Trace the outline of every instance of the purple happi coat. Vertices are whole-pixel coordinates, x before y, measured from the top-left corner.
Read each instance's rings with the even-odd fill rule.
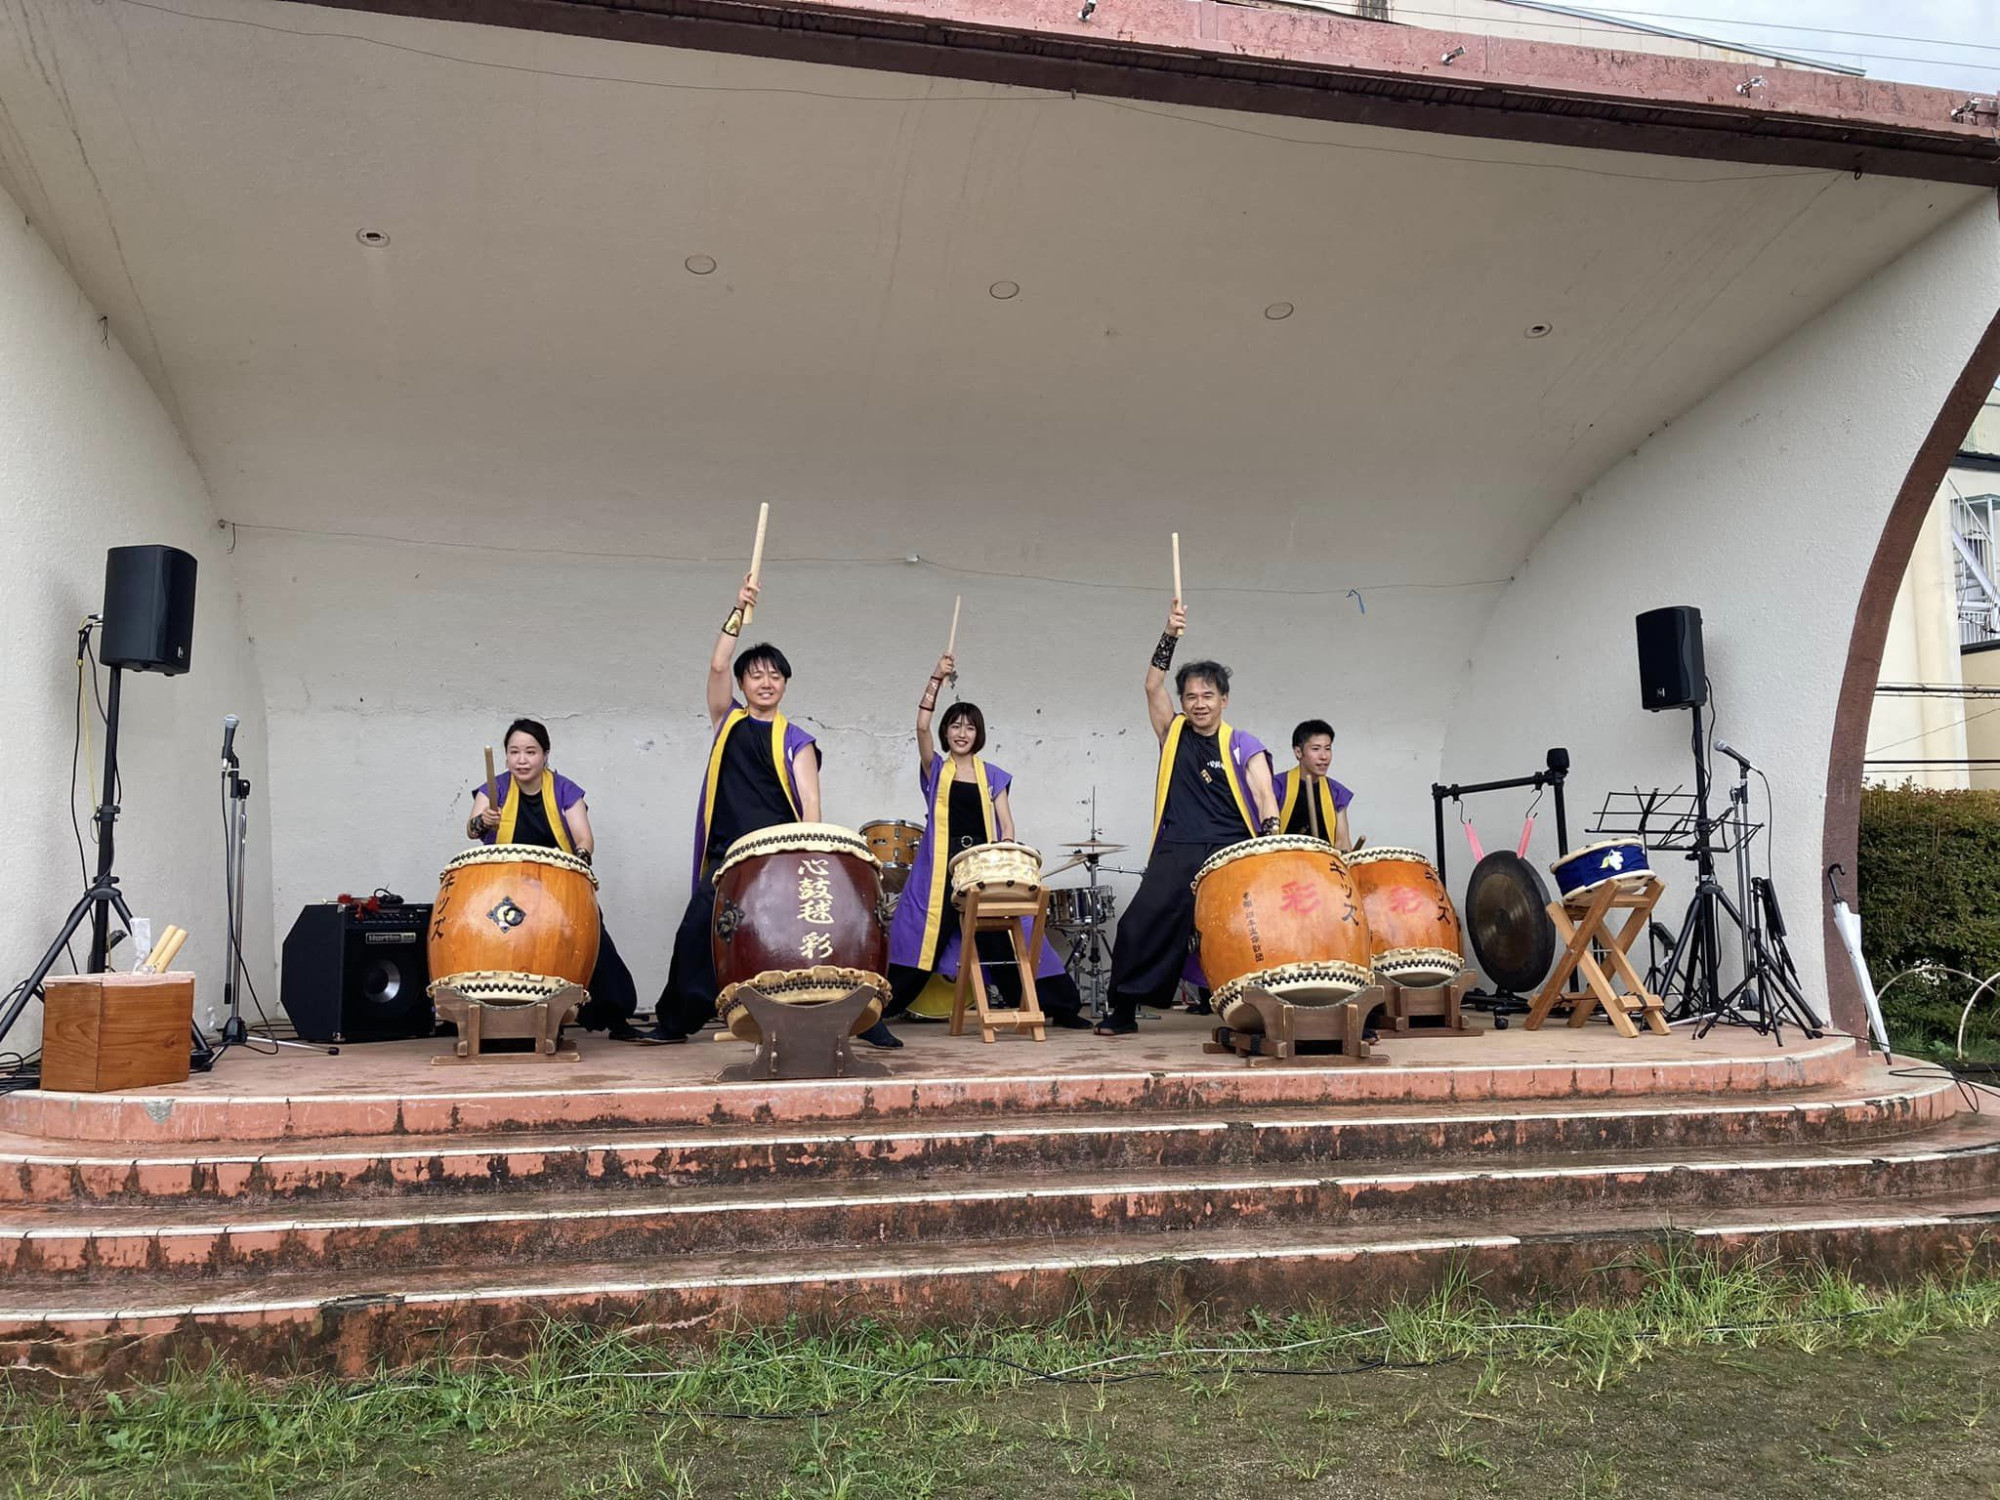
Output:
[[[936,972],[955,979],[959,966],[962,928],[951,900],[945,862],[939,860],[937,847],[947,822],[953,762],[943,754],[934,752],[928,770],[919,776],[927,807],[926,826],[890,929],[890,963]],[[974,756],[973,765],[979,786],[988,842],[999,837],[992,803],[1011,786],[1011,774]],[[1045,936],[1037,960],[1037,978],[1064,972],[1063,962]],[[1021,923],[1024,939],[1032,923],[1024,918]]]
[[[551,826],[565,851],[570,850],[569,831],[561,815],[586,796],[583,788],[545,765],[542,786],[534,795],[546,797],[547,790],[553,788],[557,814],[550,819]],[[501,828],[481,833],[481,843],[490,846],[497,843],[502,831],[511,831],[508,811],[518,783],[510,772],[497,778],[494,794],[497,798],[493,808],[503,814]],[[474,794],[487,790],[483,781],[473,788]]]
[[[795,768],[798,755],[816,744],[813,736],[787,720],[780,711],[767,724],[754,718],[741,703],[733,703],[731,710],[716,730],[697,802],[693,854],[693,883],[700,885],[723,750],[730,732],[740,723],[748,723],[771,735],[773,759],[782,785],[795,817],[799,816],[800,804]]]

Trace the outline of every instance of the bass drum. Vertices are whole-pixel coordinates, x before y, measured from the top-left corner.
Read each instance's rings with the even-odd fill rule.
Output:
[[[1300,1006],[1335,1004],[1369,984],[1369,932],[1358,895],[1343,859],[1330,843],[1300,835],[1251,839],[1221,850],[1203,865],[1194,880],[1196,926],[1201,964],[1213,990],[1213,1004],[1226,1025],[1238,1030],[1262,1030],[1262,1018],[1243,993],[1254,986]]]
[[[597,880],[589,864],[560,851],[515,843],[470,848],[446,865],[433,907],[428,942],[432,994],[443,983],[488,1004],[531,1003],[554,994],[568,984],[586,987],[595,966],[600,940]]]
[[[1358,851],[1348,855],[1348,864],[1364,905],[1371,936],[1373,971],[1384,980],[1415,988],[1447,984],[1465,968],[1461,920],[1433,864],[1416,849],[1386,846]]]
[[[875,1023],[890,994],[884,893],[875,856],[858,833],[833,825],[794,823],[760,829],[734,842],[717,872],[712,948],[720,988],[716,1008],[732,1034],[745,1041],[759,1040],[759,1031],[740,995],[747,987],[781,1003],[812,1005],[842,999],[856,989],[869,990],[872,999],[852,1029],[858,1033]]]

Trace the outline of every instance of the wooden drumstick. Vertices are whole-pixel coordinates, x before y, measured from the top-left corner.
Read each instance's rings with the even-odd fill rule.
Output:
[[[1302,770],[1300,775],[1304,776],[1309,815],[1309,825],[1313,838],[1324,838],[1320,820],[1318,798],[1318,778]]]
[[[170,927],[163,940],[147,959],[147,972],[160,973],[165,972],[188,937],[187,930],[177,927]]]
[[[1173,597],[1175,604],[1181,604],[1183,599],[1180,542],[1178,531],[1171,534],[1174,590]]]
[[[492,746],[486,746],[485,752],[486,789],[490,808],[497,808],[497,784]]]
[[[759,585],[770,504],[763,501],[760,505],[759,516],[753,546],[753,552],[748,581],[753,586]],[[754,614],[754,603],[743,610],[743,624],[746,628],[752,621]]]
[[[955,596],[953,616],[946,654],[948,656],[955,656],[955,644],[960,615],[962,596]]]

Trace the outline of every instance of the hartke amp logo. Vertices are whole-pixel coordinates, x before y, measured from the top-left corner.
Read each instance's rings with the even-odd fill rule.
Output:
[[[403,932],[369,932],[364,934],[364,945],[414,945],[418,939],[418,933],[405,931]]]

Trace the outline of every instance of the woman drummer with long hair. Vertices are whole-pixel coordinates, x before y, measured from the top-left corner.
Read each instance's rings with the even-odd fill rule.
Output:
[[[950,654],[941,657],[920,698],[916,722],[919,783],[927,804],[926,825],[889,933],[891,998],[884,1019],[906,1012],[935,974],[956,978],[960,959],[960,932],[950,897],[947,866],[963,850],[998,840],[1013,841],[1015,829],[1009,798],[1010,774],[980,758],[987,737],[984,716],[974,704],[959,701],[945,710],[939,727],[944,749],[933,743],[932,720],[939,688],[954,674],[954,659]],[[1045,939],[1036,969],[1039,1005],[1053,1026],[1083,1028],[1081,996],[1059,957]],[[1011,944],[1005,933],[981,933],[979,958],[1006,998],[1019,1003],[1020,983]],[[880,1021],[861,1038],[879,1047],[900,1047],[903,1043]]]
[[[548,767],[549,732],[542,723],[523,716],[510,723],[503,740],[508,774],[497,781],[492,802],[484,783],[475,788],[473,812],[466,826],[467,835],[485,844],[514,844],[557,849],[592,864],[595,840],[582,787]],[[639,1035],[629,1023],[637,1008],[636,986],[602,921],[598,957],[588,985],[589,1001],[578,1010],[578,1024],[589,1030],[608,1029],[613,1039],[632,1040]]]

